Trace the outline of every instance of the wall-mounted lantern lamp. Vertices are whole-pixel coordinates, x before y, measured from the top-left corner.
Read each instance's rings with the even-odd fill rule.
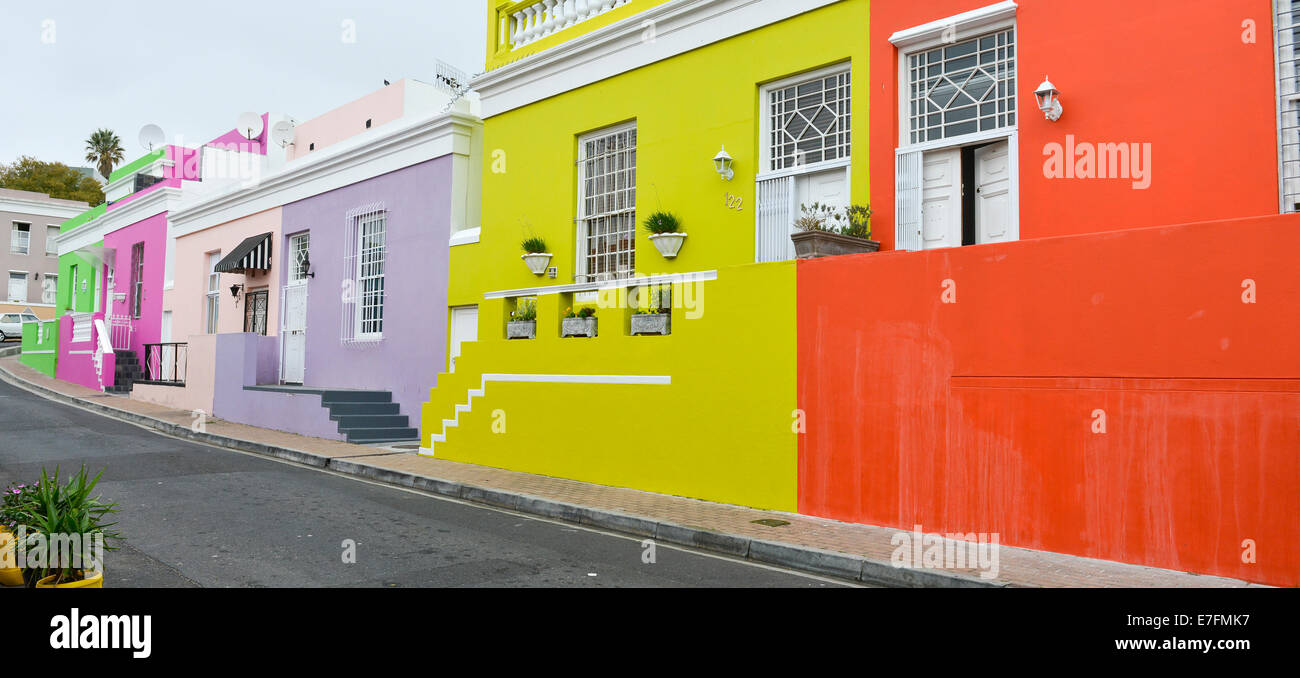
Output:
[[[309,258],[309,255],[305,255],[299,267],[299,275],[303,278],[311,277],[314,278],[315,274],[310,271],[311,265]]]
[[[1062,116],[1063,108],[1059,96],[1060,92],[1050,81],[1050,79],[1045,79],[1035,92],[1040,110],[1044,113],[1047,120],[1055,122]]]
[[[734,178],[734,170],[732,169],[733,159],[727,152],[724,145],[714,159],[715,168],[724,180],[729,181]]]
[[[243,287],[243,284],[233,284],[230,288],[231,293],[233,298],[238,299],[240,292]]]

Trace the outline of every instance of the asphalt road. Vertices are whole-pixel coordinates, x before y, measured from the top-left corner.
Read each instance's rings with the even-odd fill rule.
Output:
[[[92,473],[106,469],[97,489],[106,500],[120,504],[117,529],[128,539],[107,556],[105,585],[112,587],[477,587],[818,587],[839,585],[817,578],[660,544],[655,547],[655,563],[644,563],[641,539],[609,534],[425,495],[272,460],[170,438],[136,426],[49,401],[0,381],[0,486],[38,479],[41,468],[75,471],[84,463]],[[344,540],[355,540],[355,563],[344,563]]]

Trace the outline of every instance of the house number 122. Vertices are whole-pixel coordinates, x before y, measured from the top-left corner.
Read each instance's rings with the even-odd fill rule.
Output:
[[[725,204],[728,209],[740,211],[743,210],[743,197],[728,193],[725,196]]]

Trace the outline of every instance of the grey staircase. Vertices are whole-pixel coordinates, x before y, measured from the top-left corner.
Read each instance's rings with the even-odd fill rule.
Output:
[[[259,386],[245,386],[244,390],[253,390],[320,395],[322,407],[328,408],[330,420],[337,422],[338,430],[348,442],[362,444],[406,442],[419,440],[418,429],[410,426],[408,416],[399,413],[399,405],[392,401],[391,391],[379,391],[317,388],[308,387],[263,385]]]
[[[105,386],[105,392],[115,394],[131,394],[134,382],[144,380],[144,374],[137,355],[135,351],[114,349],[115,360],[113,386]]]

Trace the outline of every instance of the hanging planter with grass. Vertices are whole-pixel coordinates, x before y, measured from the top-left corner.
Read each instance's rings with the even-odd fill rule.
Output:
[[[672,259],[677,256],[688,234],[680,231],[681,223],[678,217],[669,212],[657,211],[649,216],[644,223],[646,230],[650,232],[649,238],[664,258]]]
[[[553,255],[547,252],[547,247],[545,242],[542,238],[534,236],[524,240],[521,246],[525,253],[521,257],[531,272],[536,275],[542,275],[546,273],[550,261]]]

